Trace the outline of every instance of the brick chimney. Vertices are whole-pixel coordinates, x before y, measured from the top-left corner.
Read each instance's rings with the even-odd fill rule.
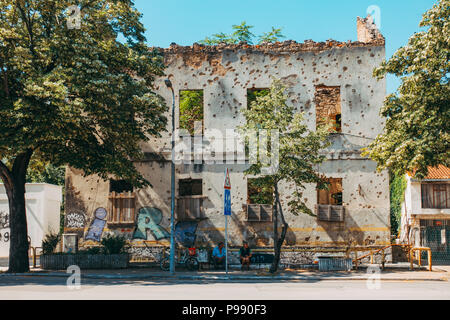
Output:
[[[370,14],[365,18],[357,17],[357,37],[359,42],[367,43],[376,42],[383,42],[384,44],[385,39],[378,29],[376,25],[373,20],[373,18]]]

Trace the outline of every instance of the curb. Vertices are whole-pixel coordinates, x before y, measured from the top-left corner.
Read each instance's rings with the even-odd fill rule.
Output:
[[[139,280],[147,279],[170,280],[218,280],[216,281],[225,280],[287,280],[320,281],[334,281],[338,280],[353,281],[365,281],[371,279],[370,277],[334,277],[302,276],[260,276],[230,275],[229,276],[223,275],[218,276],[208,275],[163,275],[165,276],[148,274],[134,275],[120,275],[98,274],[81,274],[81,278],[92,279],[105,279],[128,280],[134,279]],[[0,277],[12,277],[16,276],[29,277],[62,277],[66,278],[70,276],[69,274],[63,273],[0,273]],[[448,278],[444,277],[436,278],[407,278],[403,277],[385,278],[381,277],[380,281],[448,281]]]

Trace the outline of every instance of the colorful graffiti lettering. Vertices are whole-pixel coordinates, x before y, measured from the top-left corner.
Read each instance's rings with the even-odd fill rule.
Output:
[[[95,212],[95,218],[92,223],[89,229],[85,238],[85,240],[93,240],[98,242],[102,239],[101,238],[106,222],[105,217],[106,219],[107,213],[106,209],[102,208],[98,208]]]
[[[198,224],[196,221],[181,221],[183,222],[178,222],[175,228],[175,233],[174,235],[177,242],[182,245],[186,247],[193,247],[196,239],[196,231]]]
[[[136,229],[133,236],[134,239],[140,239],[147,240],[147,231],[149,230],[157,241],[165,238],[169,238],[170,235],[160,224],[162,220],[162,213],[158,208],[143,207],[138,211],[138,215],[137,220]]]

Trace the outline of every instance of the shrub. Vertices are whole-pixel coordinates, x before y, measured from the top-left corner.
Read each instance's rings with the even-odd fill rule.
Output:
[[[46,235],[46,236],[42,242],[42,248],[43,254],[50,254],[54,253],[55,250],[59,241],[60,241],[60,234],[50,233]]]
[[[102,249],[104,248],[98,247],[90,247],[84,250],[81,250],[77,253],[82,254],[102,254]]]
[[[103,250],[105,254],[117,254],[125,252],[126,239],[122,236],[112,235],[108,235],[101,240],[101,245],[103,246]]]

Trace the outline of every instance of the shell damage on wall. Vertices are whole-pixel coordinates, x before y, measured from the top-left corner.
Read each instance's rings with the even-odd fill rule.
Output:
[[[384,124],[378,113],[385,97],[385,82],[372,78],[372,70],[385,59],[385,40],[367,19],[358,19],[358,42],[342,42],[331,40],[318,43],[310,40],[300,43],[289,41],[251,46],[243,43],[230,45],[207,46],[196,44],[184,47],[173,44],[168,48],[155,48],[165,57],[166,75],[155,80],[155,91],[171,103],[172,96],[163,83],[165,78],[171,79],[175,91],[176,107],[182,90],[202,90],[204,130],[211,129],[225,130],[235,128],[244,121],[239,109],[247,107],[247,90],[268,88],[273,77],[282,79],[288,87],[288,103],[305,114],[305,121],[310,129],[314,130],[320,115],[335,116],[342,114],[341,133],[332,136],[332,145],[327,152],[327,161],[320,169],[322,174],[330,178],[342,179],[342,203],[345,207],[345,220],[341,222],[319,222],[315,217],[307,216],[296,217],[286,214],[290,226],[286,244],[292,246],[347,246],[351,243],[380,246],[389,243],[389,194],[387,173],[377,173],[373,162],[361,157],[361,151],[381,130]],[[135,225],[129,235],[131,243],[167,241],[170,237],[170,144],[171,136],[169,131],[143,145],[143,151],[152,155],[136,165],[154,187],[137,192]],[[176,221],[175,228],[178,243],[212,245],[223,240],[224,224],[222,208],[223,166],[202,164],[202,171],[177,165],[176,179],[202,179],[205,217],[196,221]],[[273,224],[269,222],[248,222],[243,207],[247,198],[247,178],[244,174],[245,165],[230,164],[233,183],[232,202],[233,219],[229,226],[231,245],[238,246],[244,238],[249,240],[253,246],[269,247],[274,244],[271,239]],[[68,176],[73,187],[67,191],[73,200],[66,203],[66,212],[88,208],[91,201],[97,203],[107,202],[108,182],[101,182],[98,190],[92,189],[98,177],[82,178],[80,173],[70,170]],[[308,185],[302,194],[311,210],[317,202],[316,186]],[[288,186],[282,186],[283,192],[282,204],[286,207],[292,194]],[[225,153],[214,155],[219,159],[225,158]],[[144,253],[148,248],[135,249]],[[180,117],[176,113],[175,125]],[[211,142],[205,138],[204,145]],[[358,185],[364,190],[358,191]]]

